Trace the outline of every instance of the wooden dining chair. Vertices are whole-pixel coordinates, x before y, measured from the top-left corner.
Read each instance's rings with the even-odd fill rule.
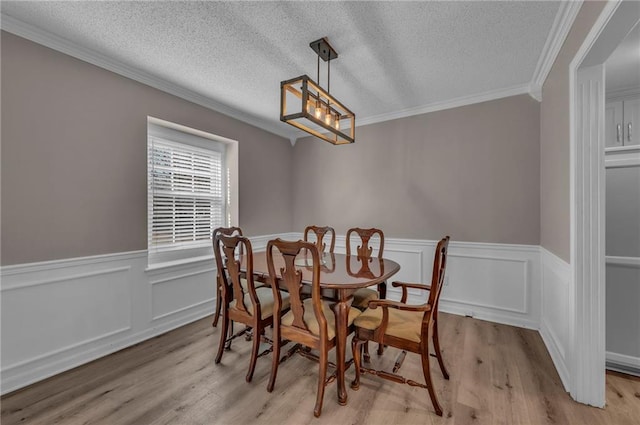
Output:
[[[331,227],[327,226],[323,227],[312,225],[306,227],[304,233],[304,241],[310,241],[309,237],[312,232],[315,236],[315,243],[321,256],[325,251],[327,244],[325,241],[325,237],[329,238],[329,248],[328,253],[332,253],[334,252],[336,236],[335,230]]]
[[[216,364],[220,363],[225,348],[229,348],[232,340],[246,333],[249,329],[253,330],[253,341],[249,369],[246,376],[246,381],[250,382],[254,373],[260,342],[272,342],[264,337],[264,329],[273,324],[274,311],[286,310],[289,305],[289,294],[276,290],[279,299],[278,310],[274,310],[274,297],[271,288],[265,286],[256,288],[253,275],[253,254],[251,244],[248,238],[241,236],[228,236],[218,232],[214,241],[214,248],[223,301],[222,316],[222,328],[220,334],[220,342],[215,360]],[[244,251],[244,258],[246,262],[246,278],[241,277],[241,264],[236,255],[240,250]],[[246,328],[230,336],[230,321],[246,324]]]
[[[415,283],[393,282],[393,287],[402,287],[402,297],[400,302],[388,300],[374,300],[369,302],[369,307],[354,321],[355,333],[352,343],[353,356],[355,365],[355,378],[351,385],[356,391],[359,387],[361,373],[373,374],[397,383],[402,383],[427,389],[437,416],[442,416],[442,409],[438,401],[431,377],[429,344],[431,340],[442,373],[445,379],[449,379],[449,375],[444,364],[438,338],[438,313],[439,299],[444,280],[446,265],[449,235],[438,242],[435,252],[431,285]],[[391,372],[363,367],[361,362],[362,346],[366,341],[372,341],[402,349],[399,359]],[[397,374],[407,351],[420,354],[425,384],[404,377]],[[407,288],[422,289],[430,292],[426,303],[419,305],[407,305]]]
[[[222,284],[218,273],[216,276],[216,306],[212,326],[217,327],[218,320],[221,314],[222,300]],[[214,250],[216,249],[216,244],[215,237],[219,234],[230,236],[234,235],[243,236],[241,228],[237,227],[221,227],[214,229],[212,236],[212,242]]]
[[[381,229],[373,228],[351,228],[347,231],[346,240],[346,248],[347,256],[356,255],[363,261],[369,260],[373,255],[374,246],[370,246],[370,243],[377,240],[377,259],[383,258],[384,246],[384,234]],[[386,280],[377,285],[377,290],[366,288],[360,288],[355,291],[351,306],[363,311],[367,309],[369,301],[377,299],[386,299]],[[369,362],[370,358],[368,343],[364,345],[364,358],[365,362]],[[378,355],[383,355],[384,345],[378,345]],[[351,246],[355,243],[351,240],[353,235],[357,236],[356,241],[356,250]]]
[[[310,357],[319,361],[319,371],[314,415],[319,418],[322,408],[325,386],[335,378],[326,379],[328,365],[336,366],[328,362],[328,353],[336,344],[335,317],[329,301],[322,299],[320,288],[320,259],[317,245],[307,241],[287,241],[276,239],[269,242],[267,246],[267,264],[277,312],[283,304],[282,292],[278,290],[278,282],[290,295],[290,310],[280,318],[277,314],[274,318],[272,371],[267,387],[268,393],[273,391],[280,361],[280,348],[282,339],[297,343],[283,359],[287,358],[297,352],[306,357]],[[296,264],[296,256],[305,250],[311,258],[311,298],[304,298],[302,292],[302,273]],[[348,318],[349,329],[359,311],[351,308]],[[319,356],[312,355],[307,349],[319,350]],[[306,260],[303,267],[308,267]]]

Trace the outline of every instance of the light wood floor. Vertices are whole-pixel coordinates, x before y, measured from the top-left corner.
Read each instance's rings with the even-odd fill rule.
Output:
[[[319,419],[313,417],[318,365],[297,355],[281,365],[274,392],[270,394],[265,390],[270,370],[270,356],[259,358],[253,381],[250,385],[244,381],[250,344],[242,338],[235,341],[231,351],[226,352],[220,365],[212,363],[220,331],[210,326],[210,317],[2,397],[2,425],[21,424],[348,424],[579,424],[640,425],[640,380],[627,378],[618,374],[607,374],[607,408],[599,409],[576,403],[565,393],[549,356],[537,332],[453,315],[441,314],[441,337],[445,361],[451,374],[451,381],[443,380],[436,362],[431,369],[444,412],[442,419],[434,414],[426,390],[392,383],[365,374],[359,391],[348,390],[348,406],[337,405],[335,383],[327,387],[322,415]],[[419,358],[409,353],[400,373],[421,379]],[[397,352],[388,348],[382,357],[373,354],[372,362],[392,366]],[[346,371],[349,382],[353,376],[353,368]]]

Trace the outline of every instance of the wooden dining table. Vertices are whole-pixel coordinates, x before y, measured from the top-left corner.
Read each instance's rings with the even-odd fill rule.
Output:
[[[331,306],[335,315],[336,327],[336,373],[338,402],[344,406],[347,401],[347,396],[345,379],[347,338],[348,334],[348,317],[354,293],[357,289],[376,285],[386,281],[400,270],[400,265],[394,261],[383,258],[365,258],[352,255],[325,253],[322,257],[322,264],[320,270],[320,285],[322,292],[336,302]],[[269,282],[266,252],[253,252],[253,273],[266,282]],[[312,280],[312,268],[310,260],[302,254],[296,258],[296,265],[302,273],[302,283],[310,285]],[[278,270],[285,265],[282,257],[274,254],[275,269]]]

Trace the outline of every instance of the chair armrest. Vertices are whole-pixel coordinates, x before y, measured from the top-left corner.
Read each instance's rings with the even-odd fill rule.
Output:
[[[395,281],[391,283],[393,287],[397,287],[401,286],[403,287],[419,289],[426,290],[430,290],[431,286],[429,285],[417,283],[402,282],[398,281]]]
[[[411,305],[396,301],[382,299],[384,300],[373,300],[369,301],[368,308],[374,309],[378,307],[387,308],[395,308],[399,310],[412,311],[418,311],[425,312],[431,310],[432,306],[426,303],[418,305]]]
[[[432,286],[424,284],[416,283],[403,282],[395,281],[391,283],[393,287],[402,287],[402,293],[401,302],[406,303],[408,295],[407,288],[411,288],[425,290],[430,291],[431,287]]]

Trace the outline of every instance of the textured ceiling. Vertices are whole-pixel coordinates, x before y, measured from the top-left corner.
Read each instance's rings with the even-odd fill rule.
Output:
[[[274,126],[279,134],[294,134],[296,130],[279,121],[279,82],[305,73],[316,80],[316,56],[308,44],[325,35],[340,56],[331,65],[331,93],[355,113],[358,119],[380,120],[397,112],[489,92],[529,85],[560,5],[556,1],[394,2],[245,2],[20,2],[2,1],[2,14],[68,40],[80,46],[183,87]],[[326,88],[326,66],[321,66],[321,85]]]

